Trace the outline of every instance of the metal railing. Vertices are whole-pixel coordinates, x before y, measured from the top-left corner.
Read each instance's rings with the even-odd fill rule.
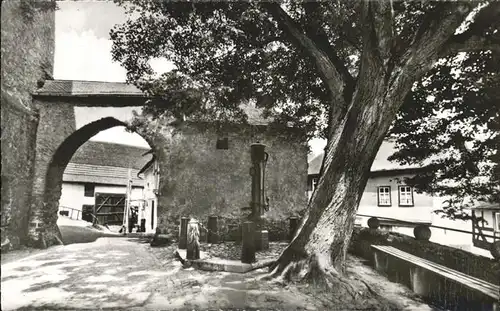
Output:
[[[387,220],[394,221],[398,223],[405,224],[413,225],[417,226],[421,224],[421,223],[414,222],[402,220],[394,218],[378,216],[360,214],[356,214],[356,216],[367,217],[373,217],[382,220]],[[428,227],[433,228],[448,230],[473,235],[480,235],[479,233],[475,233],[471,231],[468,231],[454,228],[438,226],[430,224],[431,225],[427,225]],[[481,235],[485,237],[496,239],[500,237],[483,233]]]
[[[82,220],[83,213],[81,210],[69,207],[63,206],[59,206],[59,215],[66,216],[70,218],[71,219],[78,220]],[[100,224],[99,220],[94,214],[90,213],[88,215],[92,217],[93,221],[91,222],[94,224]],[[76,211],[76,218],[72,218],[75,214]],[[63,213],[66,212],[68,213]]]
[[[66,216],[68,216],[70,219],[81,220],[82,212],[81,210],[69,207],[63,206],[59,206],[59,215]],[[76,218],[73,218],[73,217],[76,211]],[[66,212],[68,213],[65,213]]]

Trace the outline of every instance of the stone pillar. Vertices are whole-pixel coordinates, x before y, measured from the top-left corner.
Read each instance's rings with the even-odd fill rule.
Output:
[[[375,250],[374,252],[374,256],[375,268],[377,271],[384,272],[384,273],[388,271],[388,265],[389,259],[388,261],[388,256],[380,252]]]
[[[241,263],[252,263],[256,261],[255,252],[255,223],[248,221],[243,223],[242,228],[242,246]]]
[[[200,259],[199,238],[200,234],[199,231],[198,222],[193,219],[188,223],[187,228],[187,248],[186,259],[191,260],[195,260]]]
[[[367,223],[368,227],[372,229],[376,229],[380,227],[380,223],[379,219],[375,217],[372,217],[368,219]]]
[[[187,230],[189,219],[188,217],[181,217],[180,231],[179,236],[179,244],[178,248],[181,249],[186,249],[187,247]]]
[[[216,216],[209,216],[207,226],[208,231],[207,234],[207,243],[210,243],[214,244],[219,243],[218,224],[218,217]]]
[[[297,217],[290,217],[289,220],[289,235],[288,239],[291,241],[293,238],[295,234],[299,224],[299,218]]]
[[[426,270],[420,267],[412,267],[410,270],[411,282],[413,291],[417,294],[423,297],[427,297],[431,294],[429,274]]]
[[[170,238],[166,233],[162,233],[162,230],[158,227],[157,227],[154,235],[152,240],[150,244],[152,246],[164,246],[169,244],[170,242]]]
[[[269,249],[269,235],[267,230],[262,230],[261,233],[261,248],[262,250],[266,250]]]

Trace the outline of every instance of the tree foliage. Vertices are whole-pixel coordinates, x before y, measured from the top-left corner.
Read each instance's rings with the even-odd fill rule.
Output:
[[[500,21],[500,2],[486,4],[469,1],[349,1],[183,2],[152,0],[115,0],[133,10],[136,17],[112,30],[113,57],[127,68],[129,80],[157,97],[158,112],[174,109],[174,96],[184,97],[171,90],[161,90],[180,81],[188,82],[185,88],[191,94],[182,106],[191,107],[196,98],[207,99],[204,103],[194,105],[228,119],[236,119],[241,116],[240,103],[254,102],[277,122],[285,122],[307,130],[310,135],[321,133],[327,140],[319,181],[293,239],[272,267],[272,275],[288,279],[313,280],[317,284],[323,284],[355,303],[357,292],[343,278],[342,273],[356,212],[369,177],[370,167],[400,108],[406,103],[406,111],[418,110],[417,131],[426,131],[424,120],[431,118],[434,110],[425,96],[436,89],[441,94],[436,109],[444,112],[456,102],[442,90],[449,88],[454,92],[452,70],[442,66],[433,73],[427,74],[440,59],[455,56],[460,52],[491,51],[495,56],[499,51],[498,28]],[[481,152],[462,151],[470,147],[463,143],[468,135],[452,129],[450,124],[449,145],[459,146],[461,161],[455,165],[452,157],[448,156],[449,168],[437,161],[433,165],[442,171],[434,179],[453,174],[464,191],[483,187],[478,183],[465,182],[471,171],[479,174],[487,169],[462,168],[480,157]],[[162,56],[176,65],[177,71],[158,80],[154,76],[148,60]],[[467,66],[480,66],[489,54],[480,54],[477,62],[457,62],[457,67],[467,72]],[[475,107],[471,112],[479,114],[477,121],[488,119],[482,113],[482,104],[463,101]],[[414,123],[401,121],[392,128],[395,136]],[[440,187],[444,192],[451,189],[427,177],[433,188]],[[412,161],[420,161],[421,153],[434,154],[422,148]],[[473,78],[482,75],[479,68],[468,72]],[[476,85],[489,84],[487,77],[475,81]],[[467,118],[466,108],[453,112]],[[403,113],[399,120],[411,119],[410,113]]]
[[[439,194],[450,198],[439,212],[451,218],[469,219],[469,214],[463,211],[463,207],[468,207],[479,202],[500,202],[499,171],[500,107],[500,59],[498,54],[488,51],[462,54],[441,59],[424,78],[416,83],[412,91],[407,98],[389,134],[396,139],[397,151],[390,158],[404,164],[428,165],[429,169],[408,181],[413,184],[421,191]]]
[[[328,138],[328,114],[332,115],[335,109],[345,110],[345,103],[350,102],[360,81],[360,60],[366,40],[364,36],[363,4],[359,1],[283,2],[280,9],[273,2],[217,2],[133,1],[115,0],[126,7],[133,18],[112,30],[113,57],[127,68],[128,79],[156,98],[156,105],[149,105],[146,111],[158,116],[166,113],[176,117],[195,116],[201,118],[244,121],[245,116],[239,107],[240,102],[253,101],[277,122],[289,122],[308,131],[310,137],[317,135]],[[498,166],[494,161],[498,154],[498,89],[499,13],[498,4],[494,3],[483,9],[444,45],[440,52],[444,58],[425,76],[415,83],[391,131],[391,135],[397,138],[398,151],[391,158],[404,163],[431,163],[432,170],[411,180],[419,189],[463,198],[469,195],[479,199],[490,199],[498,194]],[[464,16],[478,4],[464,3],[454,4],[439,2],[410,2],[400,1],[387,8],[387,4],[373,7],[372,23],[381,25],[373,36],[392,38],[387,50],[378,49],[372,57],[387,58],[388,75],[377,78],[389,80],[391,71],[398,67],[409,47],[425,44],[426,32],[433,31],[456,10]],[[173,62],[176,70],[156,78],[148,60],[161,57]],[[308,44],[315,44],[320,57],[325,56],[337,71],[332,73],[320,67],[316,55],[308,50]],[[489,52],[475,52],[483,47],[490,48]],[[390,25],[382,23],[383,19],[390,19]]]

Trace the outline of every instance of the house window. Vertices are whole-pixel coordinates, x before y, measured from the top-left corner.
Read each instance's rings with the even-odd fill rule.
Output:
[[[225,138],[221,138],[217,140],[216,147],[216,149],[220,149],[225,150],[229,149],[228,143],[228,139],[226,136]]]
[[[391,191],[390,186],[382,186],[378,187],[378,206],[391,206]]]
[[[495,213],[495,219],[496,223],[495,230],[496,232],[500,232],[500,213]]]
[[[399,186],[399,206],[412,206],[414,205],[413,198],[413,188],[410,186]]]
[[[84,196],[87,197],[94,197],[95,186],[92,184],[85,184],[84,187]]]

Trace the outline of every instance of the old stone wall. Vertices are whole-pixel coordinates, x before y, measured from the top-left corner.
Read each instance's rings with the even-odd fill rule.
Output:
[[[270,210],[263,216],[266,222],[277,229],[272,232],[285,230],[287,219],[306,207],[307,201],[306,191],[307,175],[307,146],[303,135],[295,129],[273,128],[239,125],[227,125],[216,130],[215,125],[203,123],[185,123],[175,129],[165,127],[161,132],[165,140],[162,146],[157,145],[160,167],[160,183],[158,207],[159,227],[166,227],[175,234],[178,230],[180,216],[190,216],[205,221],[210,214],[221,217],[221,228],[229,233],[245,214],[241,209],[250,205],[251,197],[251,177],[249,173],[251,165],[250,152],[250,145],[258,141],[266,145],[269,158],[267,163],[265,184],[270,203]],[[216,149],[217,138],[228,137],[229,149]]]
[[[57,221],[57,203],[60,197],[62,182],[62,174],[69,160],[79,146],[89,138],[87,136],[82,139],[70,135],[75,135],[76,128],[74,111],[74,107],[72,103],[61,101],[47,101],[35,99],[34,104],[39,114],[39,122],[36,139],[36,150],[34,174],[34,180],[32,190],[33,195],[30,213],[29,236],[31,241],[37,240],[38,233],[43,230],[54,231],[50,234],[57,236],[58,234],[56,223]]]
[[[3,0],[1,4],[1,91],[2,161],[2,205],[1,209],[2,237],[2,251],[17,247],[26,240],[29,219],[33,178],[36,133],[38,120],[37,113],[33,108],[31,94],[44,79],[51,78],[53,69],[55,42],[55,14],[53,1],[18,0]]]
[[[1,105],[1,124],[2,128],[1,137],[1,148],[2,152],[1,163],[2,167],[1,172],[1,206],[2,250],[10,248],[15,248],[25,242],[28,225],[33,174],[35,147],[34,143],[38,121],[37,115],[22,105],[20,101],[16,97],[10,96],[6,91],[2,90]]]
[[[31,107],[31,92],[38,88],[37,82],[52,78],[53,72],[55,44],[55,1],[47,0],[3,0],[1,4],[1,73],[2,89],[8,89],[27,107]]]
[[[349,252],[369,260],[373,260],[373,250],[370,245],[389,245],[411,254],[434,262],[472,276],[485,280],[494,284],[500,284],[500,262],[465,251],[447,246],[427,241],[420,241],[410,236],[405,235],[392,232],[385,232],[380,230],[364,228],[355,228],[351,240]]]

